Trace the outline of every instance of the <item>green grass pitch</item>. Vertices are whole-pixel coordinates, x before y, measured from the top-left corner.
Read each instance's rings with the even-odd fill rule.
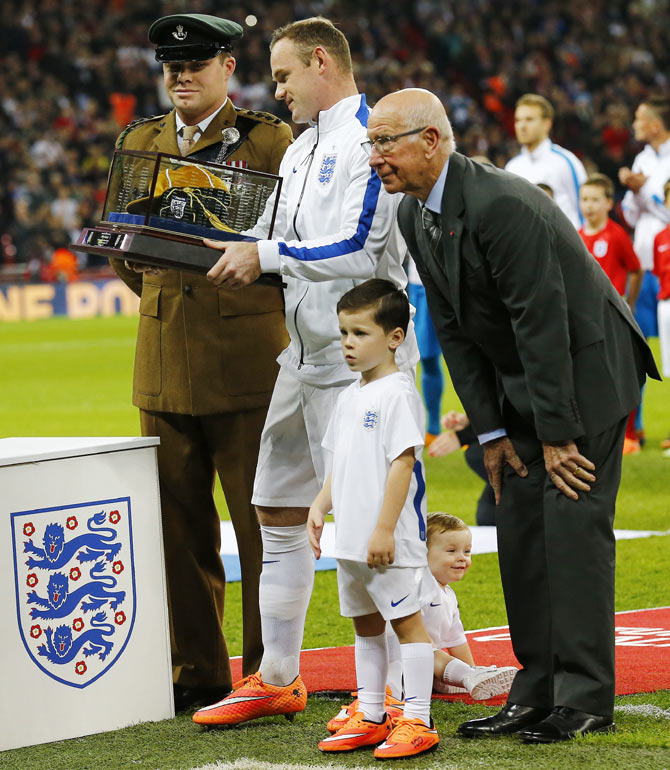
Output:
[[[130,402],[136,318],[115,317],[76,321],[57,319],[0,326],[3,394],[0,404],[0,436],[130,436],[140,434],[137,412]],[[307,710],[291,725],[277,717],[234,729],[204,732],[191,723],[189,714],[161,723],[139,725],[112,733],[0,753],[0,770],[117,770],[140,767],[155,770],[187,769],[204,767],[277,768],[284,764],[305,767],[367,767],[376,764],[368,752],[327,759],[315,748],[327,720],[337,708],[337,701],[311,697]],[[559,746],[525,747],[512,737],[493,741],[463,741],[454,735],[455,726],[465,719],[492,712],[488,707],[436,702],[433,713],[442,739],[438,752],[417,759],[396,762],[395,767],[457,770],[476,767],[495,768],[608,768],[634,766],[640,770],[670,768],[670,691],[617,698],[617,732],[609,736],[592,736]],[[670,428],[670,383],[648,382],[645,398],[645,419],[648,443],[641,455],[625,458],[615,526],[621,528],[667,531],[670,526],[670,458],[663,456],[658,444]],[[661,536],[618,542],[616,609],[625,610],[668,605],[670,539]],[[467,469],[461,454],[438,460],[427,458],[428,510],[447,510],[474,524],[475,504],[482,482]],[[468,578],[457,588],[466,629],[506,624],[496,556],[478,555]],[[349,623],[338,616],[334,572],[318,573],[306,625],[304,647],[350,644],[354,637]],[[240,584],[228,585],[225,626],[231,654],[241,653]],[[458,401],[447,380],[442,407],[458,409]],[[219,489],[216,497],[225,516],[225,502]],[[651,343],[658,360],[657,339]]]

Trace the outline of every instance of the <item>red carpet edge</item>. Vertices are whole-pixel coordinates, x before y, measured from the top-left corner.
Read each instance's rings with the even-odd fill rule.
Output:
[[[616,664],[616,694],[621,695],[670,689],[670,606],[616,613],[615,624]],[[355,689],[354,646],[305,650],[301,654],[301,674],[309,693],[331,691],[346,692]],[[467,632],[468,641],[477,665],[519,665],[512,651],[508,626],[500,626]],[[230,659],[234,680],[241,678],[241,658]],[[473,702],[469,695],[434,695],[435,698]],[[495,705],[506,702],[505,695],[488,700],[487,704]]]

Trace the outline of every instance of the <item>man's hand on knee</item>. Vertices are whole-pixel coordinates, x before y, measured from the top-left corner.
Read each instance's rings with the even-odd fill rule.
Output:
[[[502,472],[505,465],[509,464],[519,477],[526,478],[528,472],[523,462],[516,452],[510,439],[506,436],[485,443],[483,447],[484,451],[484,462],[490,483],[495,493],[496,505],[500,502],[502,487]]]
[[[596,476],[591,472],[595,470],[595,465],[580,453],[574,441],[563,441],[561,442],[543,442],[543,448],[546,470],[555,486],[567,497],[574,500],[578,499],[578,491],[587,492],[591,489],[590,484],[596,482]]]

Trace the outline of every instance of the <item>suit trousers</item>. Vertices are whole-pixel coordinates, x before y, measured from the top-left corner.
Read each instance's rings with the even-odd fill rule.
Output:
[[[226,578],[220,555],[220,520],[213,500],[214,474],[218,473],[234,527],[240,558],[242,582],[243,672],[245,676],[258,670],[263,651],[258,600],[258,589],[262,560],[262,544],[258,522],[251,499],[260,438],[268,407],[240,412],[200,416],[140,411],[142,433],[146,436],[160,436],[161,442],[157,452],[170,618],[172,660],[174,682],[186,686],[232,686],[228,652],[222,628]]]
[[[508,698],[510,703],[541,708],[565,706],[596,715],[612,716],[615,692],[614,625],[615,540],[613,530],[616,497],[621,477],[622,449],[626,418],[601,434],[576,441],[580,453],[594,463],[596,480],[587,494],[580,492],[578,501],[570,500],[553,485],[545,469],[542,445],[535,435],[516,426],[507,428],[508,434],[530,473],[524,480],[507,466],[504,472],[502,498],[496,514],[500,568],[513,648],[522,669],[515,679]]]

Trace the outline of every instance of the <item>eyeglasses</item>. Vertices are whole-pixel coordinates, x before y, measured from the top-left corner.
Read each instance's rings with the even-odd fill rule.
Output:
[[[414,129],[392,136],[383,136],[376,139],[364,141],[360,144],[369,157],[373,147],[381,155],[387,155],[392,151],[394,143],[399,139],[406,136],[417,134],[423,131],[428,126],[424,126],[419,128]]]

